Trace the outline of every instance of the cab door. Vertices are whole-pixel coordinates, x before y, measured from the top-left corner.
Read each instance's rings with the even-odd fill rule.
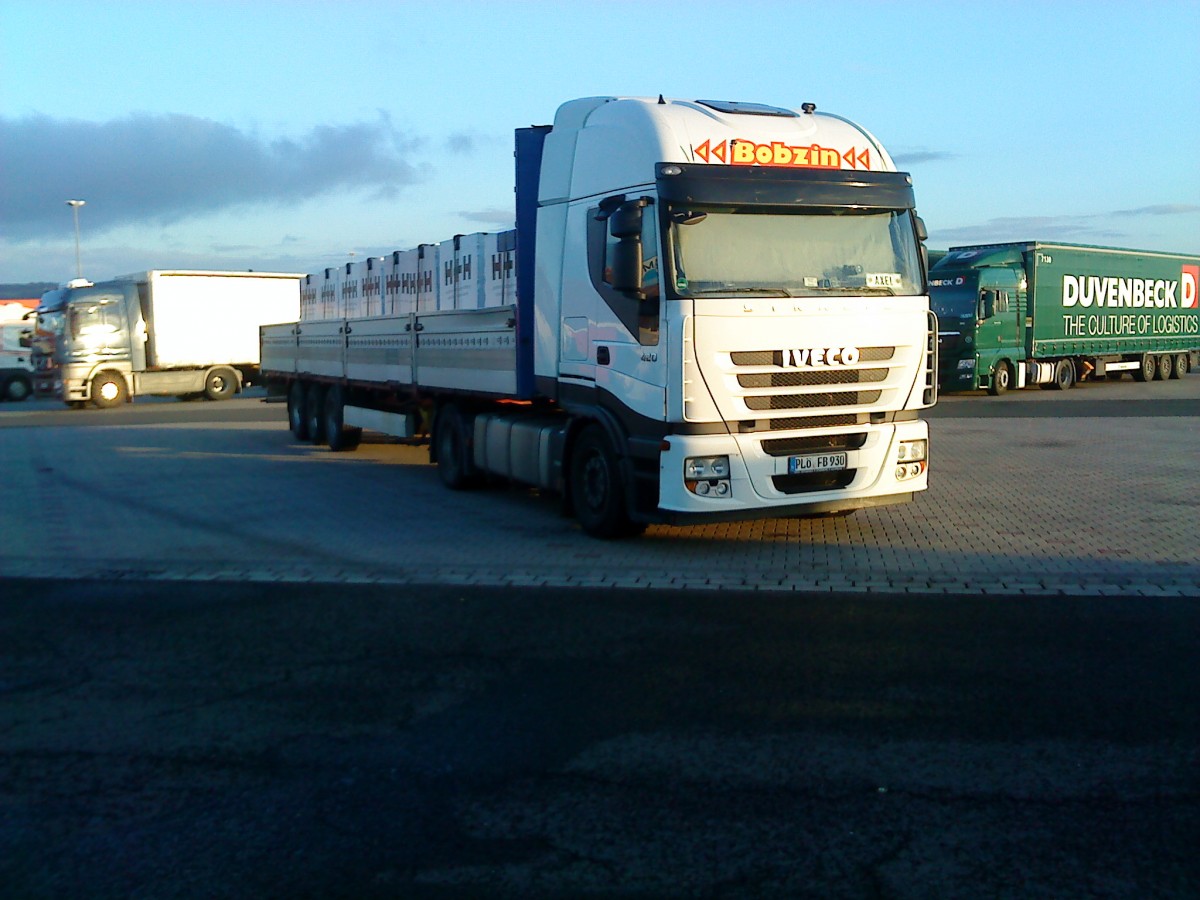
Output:
[[[1023,357],[1020,338],[1020,293],[1017,273],[1010,268],[982,269],[977,308],[976,350],[979,356],[978,370],[980,374],[993,372],[1000,360],[1015,362]]]

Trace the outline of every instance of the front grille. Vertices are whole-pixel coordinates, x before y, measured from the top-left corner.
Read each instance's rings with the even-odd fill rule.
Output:
[[[820,351],[788,350],[732,351],[729,357],[742,400],[750,411],[802,413],[836,407],[857,407],[864,412],[880,403],[891,369],[887,363],[896,357],[897,347],[860,347],[849,364],[831,351],[829,359],[839,359],[835,364],[807,364],[812,358],[826,359]],[[818,422],[813,418],[794,418],[792,428],[825,427],[829,424],[857,424],[853,418],[835,422]],[[772,430],[784,427],[777,421],[771,421]]]
[[[863,424],[869,421],[869,417],[852,414],[843,415],[818,416],[803,418],[774,418],[765,420],[755,425],[762,425],[752,430],[773,430],[777,431],[810,428],[842,427]]]
[[[884,368],[871,369],[835,369],[831,370],[770,372],[738,375],[738,384],[744,388],[793,387],[844,385],[881,382],[886,379],[888,370]]]
[[[848,469],[836,472],[780,475],[773,476],[772,480],[775,488],[782,493],[789,494],[796,494],[817,492],[838,489],[847,487],[853,480],[857,471]]]
[[[761,441],[761,448],[768,454],[776,457],[829,450],[858,450],[864,446],[867,436],[865,432],[769,439]]]
[[[867,391],[865,392],[846,392],[811,394],[796,394],[753,396],[745,398],[746,405],[752,410],[780,410],[865,405],[876,403],[882,395],[882,391]]]

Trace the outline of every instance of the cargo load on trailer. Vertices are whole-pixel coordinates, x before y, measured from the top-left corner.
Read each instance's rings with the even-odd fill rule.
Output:
[[[946,392],[985,389],[994,396],[1032,384],[1063,390],[1083,380],[1117,380],[1127,373],[1139,381],[1179,378],[1200,363],[1200,256],[1045,242],[1020,242],[954,247],[930,270],[930,302],[939,319],[939,385]]]
[[[42,297],[36,340],[43,358],[48,350],[53,360],[54,392],[70,405],[116,406],[140,395],[172,395],[184,399],[227,399],[260,378],[259,326],[300,314],[299,274],[285,273],[152,270],[98,283],[75,281]]]
[[[565,103],[551,125],[516,130],[515,229],[499,233],[464,235],[312,273],[302,279],[300,320],[262,328],[262,370],[286,398],[294,436],[344,450],[356,445],[364,428],[404,437],[429,433],[431,458],[447,486],[462,489],[494,476],[560,493],[587,532],[604,538],[636,533],[647,524],[846,514],[862,508],[908,501],[927,486],[928,432],[919,412],[936,400],[936,324],[928,309],[923,225],[916,213],[912,183],[869,132],[839,116],[746,103],[595,97]]]

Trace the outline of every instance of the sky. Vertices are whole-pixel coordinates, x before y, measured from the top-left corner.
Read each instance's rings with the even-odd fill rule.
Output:
[[[304,272],[464,234],[513,227],[512,129],[551,122],[558,105],[573,98],[601,95],[737,100],[796,108],[806,102],[854,120],[873,133],[912,179],[931,248],[996,241],[1045,240],[1200,254],[1200,0],[929,2],[717,0],[546,0],[235,1],[4,0],[0,7],[0,283],[60,282],[76,276],[75,228],[69,198],[86,201],[79,211],[79,264],[92,281],[159,267]]]

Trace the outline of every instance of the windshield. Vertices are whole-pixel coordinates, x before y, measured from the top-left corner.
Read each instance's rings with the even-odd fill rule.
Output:
[[[978,297],[977,280],[970,274],[963,276],[939,276],[935,272],[930,279],[930,307],[939,318],[975,317]]]
[[[128,348],[129,339],[123,315],[122,302],[124,295],[120,289],[98,287],[76,291],[72,294],[66,313],[64,333],[73,353],[109,353]]]
[[[850,210],[843,208],[806,207],[787,211],[690,209],[671,211],[676,290],[683,296],[723,295],[734,293],[795,297],[821,296],[918,295],[923,293],[917,240],[909,210]]]

